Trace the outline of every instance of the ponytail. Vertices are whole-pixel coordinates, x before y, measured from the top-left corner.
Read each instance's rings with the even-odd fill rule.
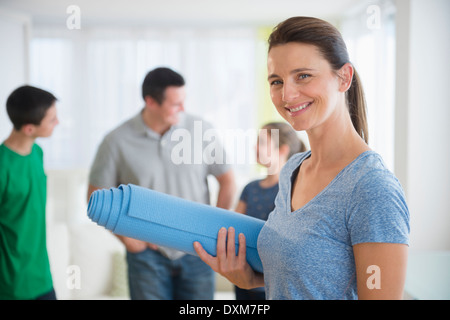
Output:
[[[349,111],[353,125],[358,134],[362,137],[367,144],[369,139],[368,130],[366,111],[366,106],[365,95],[362,86],[360,78],[355,68],[351,86],[347,92],[347,102],[349,109]]]

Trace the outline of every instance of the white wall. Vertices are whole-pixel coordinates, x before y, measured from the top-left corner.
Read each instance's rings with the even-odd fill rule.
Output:
[[[397,0],[397,61],[396,140],[396,155],[395,171],[406,191],[411,217],[411,250],[450,250],[450,93],[450,65],[449,61],[450,45],[450,0]]]
[[[17,87],[24,84],[28,79],[28,46],[29,40],[30,22],[27,16],[20,14],[21,15],[8,11],[0,10],[0,41],[1,45],[0,56],[0,68],[1,72],[0,81],[0,141],[4,140],[12,129],[12,126],[6,111],[6,100],[10,93]]]

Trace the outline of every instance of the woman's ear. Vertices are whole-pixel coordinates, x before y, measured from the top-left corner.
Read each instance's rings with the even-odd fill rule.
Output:
[[[341,92],[346,92],[350,87],[351,86],[354,73],[354,71],[353,67],[351,63],[346,63],[338,72],[338,73],[340,80],[340,86],[339,88]]]

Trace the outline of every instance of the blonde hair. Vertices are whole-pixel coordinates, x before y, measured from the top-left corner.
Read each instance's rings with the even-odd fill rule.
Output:
[[[287,159],[288,159],[293,155],[300,152],[305,152],[306,150],[305,144],[303,142],[297,135],[297,133],[289,124],[282,122],[271,122],[264,125],[261,129],[268,129],[268,134],[270,135],[272,129],[279,130],[279,137],[278,141],[275,141],[277,149],[283,145],[288,145],[290,149]]]

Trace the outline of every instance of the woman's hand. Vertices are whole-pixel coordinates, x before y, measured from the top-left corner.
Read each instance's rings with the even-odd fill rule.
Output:
[[[235,248],[235,231],[233,227],[229,227],[228,232],[226,228],[221,228],[218,233],[217,242],[217,257],[213,257],[205,251],[199,242],[194,242],[194,248],[200,258],[214,270],[222,275],[238,287],[245,289],[249,289],[264,286],[263,274],[254,272],[246,260],[246,243],[245,236],[241,233],[239,236],[239,247],[238,254],[236,257]]]

